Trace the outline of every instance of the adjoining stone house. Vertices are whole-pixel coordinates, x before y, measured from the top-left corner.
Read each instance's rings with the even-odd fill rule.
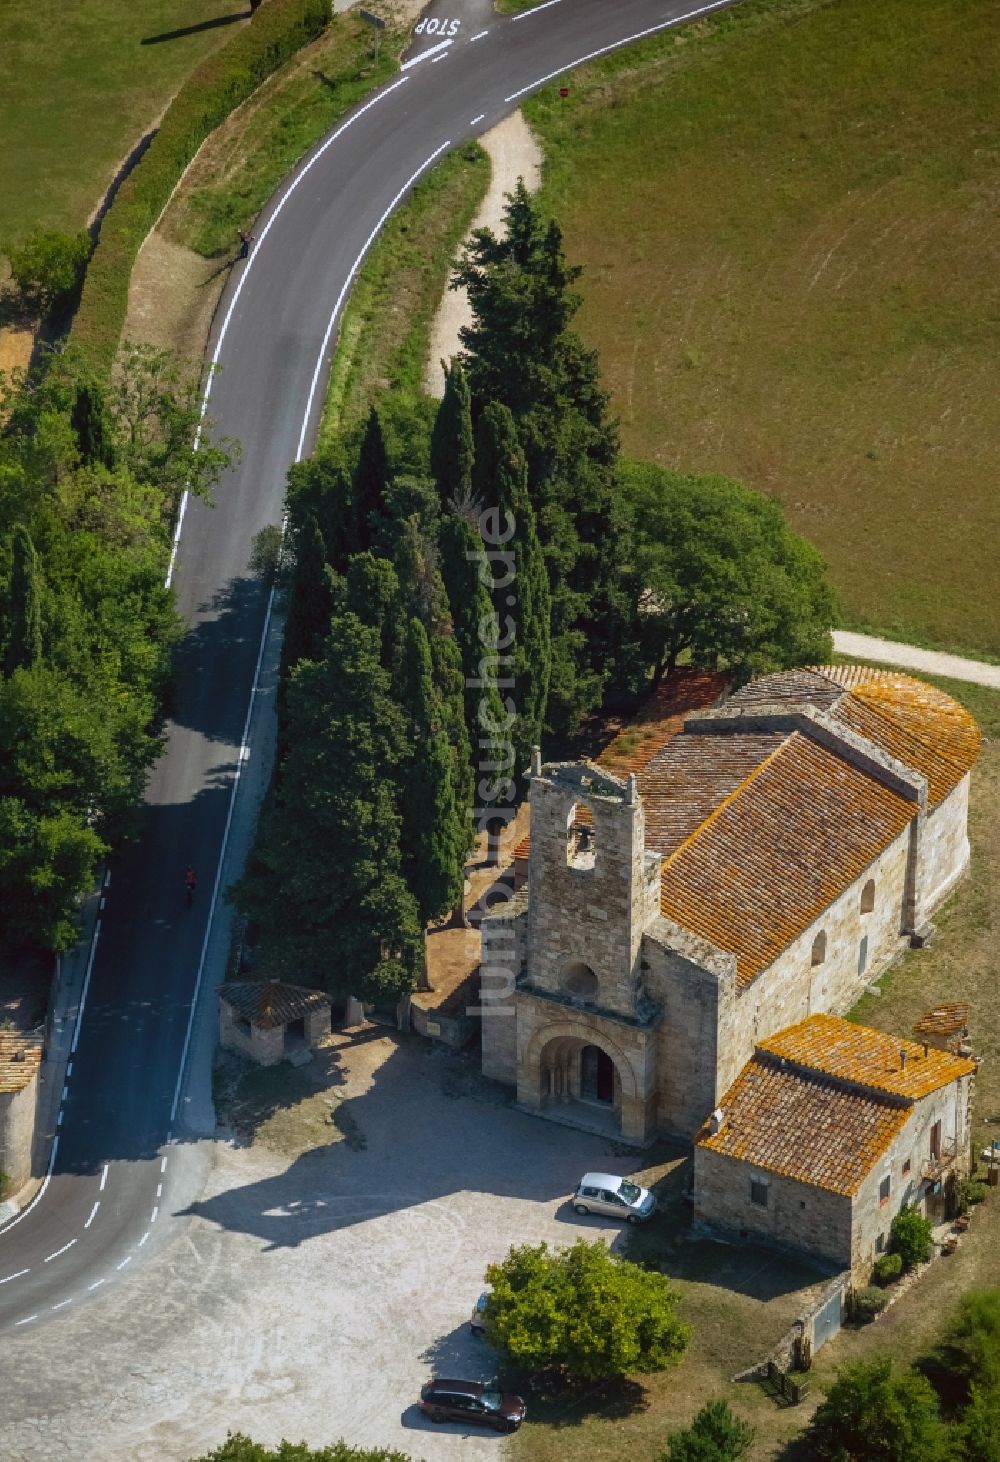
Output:
[[[820,1013],[757,1044],[754,1054],[696,1138],[694,1157],[695,1227],[714,1235],[774,1245],[852,1272],[855,1282],[867,1282],[875,1259],[887,1248],[891,1221],[903,1206],[916,1206],[937,1222],[945,1217],[946,1190],[968,1172],[975,1061]]]
[[[816,1012],[843,1012],[904,947],[927,938],[931,913],[960,878],[968,862],[967,817],[969,774],[981,746],[976,723],[956,701],[906,675],[840,666],[783,673],[749,684],[720,707],[699,709],[719,697],[719,683],[702,676],[672,678],[657,704],[658,723],[625,732],[599,762],[532,767],[530,848],[519,849],[528,884],[483,921],[481,1004],[484,1075],[516,1087],[520,1105],[545,1116],[645,1143],[660,1133],[690,1140],[764,1038]]]
[[[220,1016],[220,1045],[244,1054],[263,1066],[276,1064],[298,1051],[317,1045],[331,1030],[331,1003],[329,997],[320,991],[276,981],[263,982],[233,982],[219,986]]]
[[[0,1030],[0,1175],[0,1199],[5,1192],[16,1193],[31,1177],[32,1159],[39,1091],[39,1076],[43,1045],[41,1038],[12,1031]]]

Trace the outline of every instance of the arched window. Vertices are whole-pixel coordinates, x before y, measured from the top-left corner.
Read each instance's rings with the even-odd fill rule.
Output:
[[[827,951],[827,935],[825,931],[820,931],[815,937],[812,945],[811,958],[811,965],[814,967],[821,965],[825,962]]]
[[[574,805],[570,811],[567,823],[567,865],[577,869],[592,870],[595,864],[596,842],[593,814],[587,806],[581,803]]]
[[[860,905],[860,912],[863,914],[873,912],[875,903],[875,883],[874,879],[869,879],[865,884],[862,891]]]
[[[572,998],[591,1002],[596,999],[599,988],[599,981],[593,970],[585,962],[575,962],[568,965],[563,969],[560,981],[563,991]]]

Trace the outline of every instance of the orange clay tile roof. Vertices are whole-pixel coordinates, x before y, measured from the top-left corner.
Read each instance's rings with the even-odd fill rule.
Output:
[[[825,1014],[817,1014],[758,1043],[758,1050],[819,1073],[912,1101],[919,1100],[960,1077],[973,1074],[977,1068],[974,1061],[930,1047],[925,1051],[923,1045]],[[907,1059],[902,1063],[900,1053],[905,1051]]]
[[[758,766],[665,861],[661,875],[661,913],[736,957],[738,983],[748,984],[852,882],[910,824],[912,805],[871,777],[799,734],[784,736]],[[712,737],[723,751],[726,737]]]
[[[296,986],[277,981],[264,982],[230,982],[219,987],[219,996],[241,1017],[261,1029],[272,1029],[303,1017],[308,1013],[330,1007],[330,998],[319,990]]]
[[[0,1094],[10,1094],[18,1092],[27,1087],[39,1069],[43,1044],[41,1038],[13,1031],[0,1031]]]
[[[762,1053],[749,1061],[720,1103],[725,1119],[718,1134],[704,1128],[696,1140],[698,1146],[793,1180],[844,1195],[853,1195],[874,1165],[906,1123],[913,1109],[879,1094],[853,1091],[833,1085],[822,1074],[783,1068],[774,1058]]]
[[[952,1002],[943,1004],[926,1013],[912,1028],[914,1034],[948,1036],[964,1031],[968,1027],[969,1004],[960,1002]]]
[[[716,808],[736,791],[767,757],[781,746],[786,738],[783,732],[721,736],[679,736],[653,758],[637,779],[645,810],[646,847],[664,855],[672,853],[691,833],[704,824]]]
[[[610,773],[622,778],[631,772],[639,773],[682,728],[685,717],[692,712],[717,705],[724,693],[730,677],[724,672],[700,671],[681,667],[662,682],[629,723],[598,756],[597,764]]]

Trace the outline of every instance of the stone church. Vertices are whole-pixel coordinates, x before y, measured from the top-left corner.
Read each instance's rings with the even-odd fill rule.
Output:
[[[902,950],[928,938],[930,916],[961,876],[968,862],[967,814],[970,771],[981,747],[977,724],[956,701],[907,675],[839,665],[781,673],[749,684],[724,701],[720,678],[681,672],[595,763],[532,765],[529,838],[517,853],[525,884],[483,920],[481,1000],[484,1075],[516,1087],[519,1105],[545,1116],[642,1145],[661,1133],[690,1141],[753,1055],[759,1042],[818,1013],[843,1013]]]

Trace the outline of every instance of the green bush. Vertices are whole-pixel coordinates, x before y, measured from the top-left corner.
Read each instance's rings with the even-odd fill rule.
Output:
[[[932,1223],[916,1209],[907,1207],[900,1210],[892,1221],[890,1228],[889,1251],[901,1255],[903,1269],[908,1270],[930,1258],[932,1250]]]
[[[83,277],[92,245],[88,233],[68,234],[48,229],[35,229],[21,245],[8,250],[11,273],[15,284],[24,298],[44,311],[56,303],[69,298],[78,287]]]
[[[969,1208],[984,1202],[988,1196],[989,1190],[988,1186],[984,1181],[973,1179],[968,1179],[961,1186],[959,1194],[959,1208],[962,1213],[967,1212]]]
[[[755,1435],[754,1428],[734,1415],[725,1401],[717,1400],[706,1403],[686,1429],[673,1433],[669,1439],[667,1451],[662,1455],[661,1462],[737,1462],[749,1454]]]
[[[854,1293],[852,1304],[854,1318],[863,1323],[871,1320],[885,1309],[889,1302],[889,1298],[884,1289],[878,1286],[869,1286],[858,1289]]]
[[[903,1266],[902,1255],[896,1251],[882,1255],[875,1263],[873,1273],[874,1279],[878,1285],[887,1285],[899,1277],[902,1272]]]
[[[273,72],[324,29],[330,15],[328,0],[269,0],[231,42],[203,63],[189,78],[168,109],[150,147],[121,186],[102,225],[98,243],[87,274],[72,337],[84,349],[94,368],[107,374],[113,362],[126,313],[130,277],[137,252],[167,202],[176,183],[204,139]]]
[[[804,1454],[814,1462],[906,1462],[943,1462],[949,1451],[947,1433],[939,1418],[937,1399],[929,1382],[923,1376],[910,1372],[894,1375],[888,1359],[868,1365],[858,1363],[845,1367],[816,1411],[806,1437]]]

